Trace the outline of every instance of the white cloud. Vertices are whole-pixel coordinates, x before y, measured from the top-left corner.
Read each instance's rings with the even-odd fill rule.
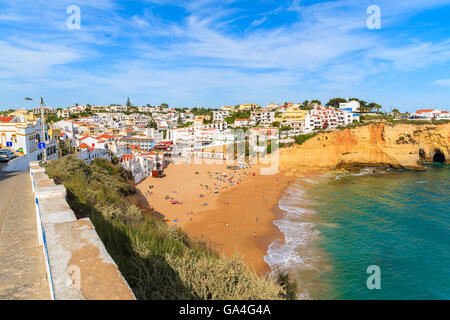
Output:
[[[442,86],[446,86],[450,87],[450,79],[440,79],[438,80],[434,80],[436,81],[432,82],[433,85]]]
[[[28,78],[35,77],[46,77],[50,71],[52,66],[63,65],[75,61],[82,56],[72,48],[57,45],[28,42],[24,42],[20,45],[15,45],[4,41],[0,41],[0,78],[11,78],[24,77]]]
[[[175,0],[147,0],[148,3],[179,5],[185,9],[186,18],[175,21],[164,20],[149,10],[129,17],[111,9],[120,7],[113,1],[76,1],[82,11],[82,29],[71,33],[64,28],[67,15],[64,8],[74,1],[65,0],[55,4],[42,0],[33,1],[33,7],[48,10],[44,15],[17,16],[25,7],[20,2],[8,0],[10,11],[3,16],[26,20],[29,26],[39,26],[39,31],[19,33],[13,38],[10,34],[0,34],[0,79],[8,79],[9,83],[25,83],[30,86],[40,87],[44,84],[50,88],[64,88],[71,92],[108,97],[126,93],[135,95],[172,99],[178,104],[195,103],[232,99],[228,103],[232,104],[238,100],[258,100],[298,99],[317,94],[328,88],[351,89],[374,75],[391,72],[409,72],[431,66],[446,64],[450,59],[450,40],[390,39],[384,37],[382,32],[368,32],[366,26],[366,4],[358,1],[330,1],[309,5],[294,0],[289,8],[282,5],[273,11],[255,15],[261,19],[252,18],[249,12],[225,6],[234,1],[216,1],[196,0],[183,3]],[[442,0],[415,1],[379,1],[382,11],[383,27],[395,24],[418,11],[450,2]],[[282,23],[268,29],[280,11],[298,12],[298,21]],[[245,18],[249,26],[236,32],[236,21]],[[103,64],[99,71],[91,69],[97,62]]]

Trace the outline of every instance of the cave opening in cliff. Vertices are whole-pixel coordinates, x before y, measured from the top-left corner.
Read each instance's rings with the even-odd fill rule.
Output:
[[[421,161],[425,161],[426,159],[426,155],[424,150],[423,149],[419,149],[419,157]]]
[[[441,150],[437,149],[435,149],[435,153],[433,157],[433,162],[444,163],[446,163],[445,155],[443,154]]]

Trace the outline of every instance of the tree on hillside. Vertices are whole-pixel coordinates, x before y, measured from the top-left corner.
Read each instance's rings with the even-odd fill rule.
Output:
[[[346,103],[347,101],[346,99],[342,98],[332,98],[334,99],[330,99],[328,103],[327,102],[326,106],[331,107],[338,108],[340,103]]]
[[[229,124],[233,124],[235,120],[236,119],[246,118],[244,119],[250,118],[250,111],[238,111],[231,114],[227,117],[226,116],[225,121]]]
[[[149,122],[149,126],[150,128],[154,128],[157,129],[157,124],[155,120],[153,119],[152,118]]]
[[[129,97],[127,98],[126,107],[130,108],[132,105]]]
[[[367,105],[367,106],[370,111],[374,111],[372,110],[376,109],[376,112],[379,112],[382,107],[382,106],[376,103],[372,102]]]
[[[312,99],[311,104],[315,104],[322,105],[321,101],[316,99],[317,100],[313,100]]]

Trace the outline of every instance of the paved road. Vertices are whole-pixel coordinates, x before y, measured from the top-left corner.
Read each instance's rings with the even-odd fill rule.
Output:
[[[25,171],[21,172],[6,172],[0,171],[0,299],[49,299],[48,283],[45,270],[44,257],[42,247],[38,245],[34,200],[29,173]]]

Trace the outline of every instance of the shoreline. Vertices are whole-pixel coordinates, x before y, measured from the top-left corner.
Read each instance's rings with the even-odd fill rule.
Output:
[[[267,274],[273,271],[266,259],[270,245],[275,241],[285,242],[285,235],[273,221],[284,219],[284,211],[279,207],[279,203],[288,188],[295,183],[297,179],[306,176],[317,177],[323,170],[312,168],[298,167],[293,170],[281,170],[273,175],[261,175],[259,170],[264,166],[255,165],[248,169],[242,169],[235,171],[230,170],[223,164],[203,164],[171,164],[165,169],[166,176],[162,178],[156,178],[148,177],[136,186],[140,192],[146,206],[154,209],[155,213],[162,216],[169,225],[180,227],[190,238],[208,242],[213,245],[220,255],[226,254],[229,258],[235,254],[239,254],[243,262],[252,270],[260,274]],[[170,204],[172,200],[182,204]],[[152,195],[146,195],[151,189]],[[233,177],[232,182],[226,180]],[[222,178],[224,172],[226,176]],[[147,188],[151,185],[152,189]]]
[[[217,208],[207,212],[201,213],[201,219],[189,223],[183,229],[191,236],[195,238],[204,237],[221,245],[220,254],[224,253],[228,256],[238,253],[249,268],[260,274],[266,274],[272,271],[264,258],[271,243],[284,235],[273,223],[281,215],[281,210],[278,206],[278,202],[293,179],[286,176],[281,172],[276,175],[270,176],[260,176],[252,177],[257,181],[248,181],[241,186],[237,186],[229,192],[230,198],[225,198],[225,194],[219,197]],[[237,204],[224,205],[223,200],[231,198],[235,200]],[[276,187],[271,187],[276,183]]]

